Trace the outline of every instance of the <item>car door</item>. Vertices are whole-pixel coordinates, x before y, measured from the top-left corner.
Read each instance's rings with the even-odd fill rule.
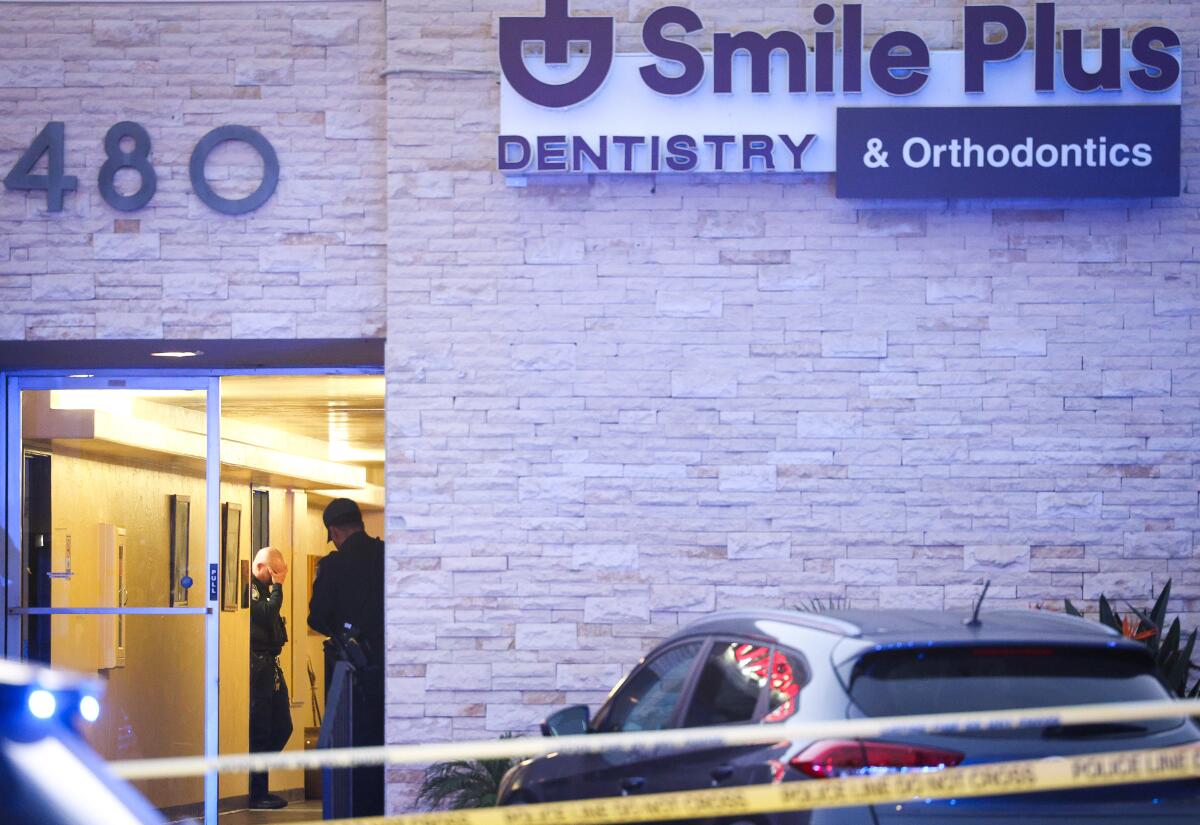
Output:
[[[597,733],[665,730],[676,726],[680,709],[705,644],[703,639],[680,642],[654,653],[630,675],[598,713],[592,727]],[[573,797],[578,798],[603,797],[671,791],[679,757],[678,749],[649,747],[636,750],[611,750],[585,755]]]
[[[801,657],[768,641],[749,638],[717,637],[709,648],[689,696],[682,717],[682,726],[689,727],[783,722],[796,713],[800,703],[800,690],[808,677]],[[749,745],[721,746],[690,751],[680,762],[682,769],[675,772],[672,790],[688,790],[772,782],[783,769],[776,757],[782,757],[784,750],[777,742]]]

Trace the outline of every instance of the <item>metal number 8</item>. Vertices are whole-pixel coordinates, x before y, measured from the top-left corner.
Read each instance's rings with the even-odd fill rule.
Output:
[[[151,145],[149,133],[141,125],[131,121],[123,121],[112,126],[105,135],[104,143],[107,159],[100,170],[98,183],[101,195],[109,205],[118,210],[128,212],[142,208],[150,201],[156,191],[157,175],[149,160]],[[130,195],[121,195],[114,186],[115,175],[121,168],[131,168],[137,171],[141,178],[141,187]],[[121,141],[130,137],[134,143],[132,150],[126,153],[121,147]]]

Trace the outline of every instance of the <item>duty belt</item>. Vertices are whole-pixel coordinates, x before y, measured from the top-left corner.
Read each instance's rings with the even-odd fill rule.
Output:
[[[279,655],[268,652],[263,652],[251,651],[251,655],[262,658],[270,658],[273,664],[273,688],[276,692],[282,689],[283,677],[282,669],[279,660]]]

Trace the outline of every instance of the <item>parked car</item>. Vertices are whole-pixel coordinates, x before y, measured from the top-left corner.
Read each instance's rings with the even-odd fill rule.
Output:
[[[100,684],[93,680],[71,676],[19,662],[0,660],[0,825],[94,825],[160,825],[166,821],[130,785],[112,775],[100,757],[87,744],[79,734],[80,726],[95,721],[100,712]]]
[[[1171,697],[1145,648],[1096,623],[1049,612],[987,611],[972,625],[967,615],[952,612],[843,610],[820,614],[759,610],[719,613],[690,625],[655,648],[615,688],[593,717],[583,705],[560,710],[542,725],[546,735],[646,731],[710,725],[777,724],[790,720],[815,721],[1165,699]],[[522,761],[508,772],[500,785],[499,804],[520,804],[786,781],[821,781],[830,776],[1180,745],[1200,741],[1200,728],[1188,718],[1124,722],[998,731],[907,735],[882,741],[796,741],[770,744],[549,755]],[[758,825],[892,825],[910,821],[926,825],[1038,825],[1145,823],[1175,825],[1200,822],[1200,780],[1071,791],[795,812],[721,822]]]

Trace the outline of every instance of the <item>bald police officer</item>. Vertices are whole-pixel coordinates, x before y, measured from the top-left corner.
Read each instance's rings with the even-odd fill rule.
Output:
[[[383,745],[384,643],[383,618],[384,542],[366,534],[360,509],[352,499],[338,498],[329,504],[322,513],[328,539],[337,548],[319,562],[309,607],[308,624],[316,631],[329,637],[352,631],[366,655],[367,665],[356,672],[356,683],[359,689],[354,708],[353,745],[357,747]],[[353,816],[382,815],[384,805],[382,765],[353,770]]]
[[[287,687],[278,657],[288,638],[281,614],[283,602],[282,586],[286,579],[287,565],[281,552],[276,547],[264,547],[255,555],[252,571],[250,618],[250,752],[273,752],[283,750],[293,730]],[[286,800],[268,792],[268,772],[252,772],[249,781],[249,807],[253,809],[277,809],[287,806]]]

